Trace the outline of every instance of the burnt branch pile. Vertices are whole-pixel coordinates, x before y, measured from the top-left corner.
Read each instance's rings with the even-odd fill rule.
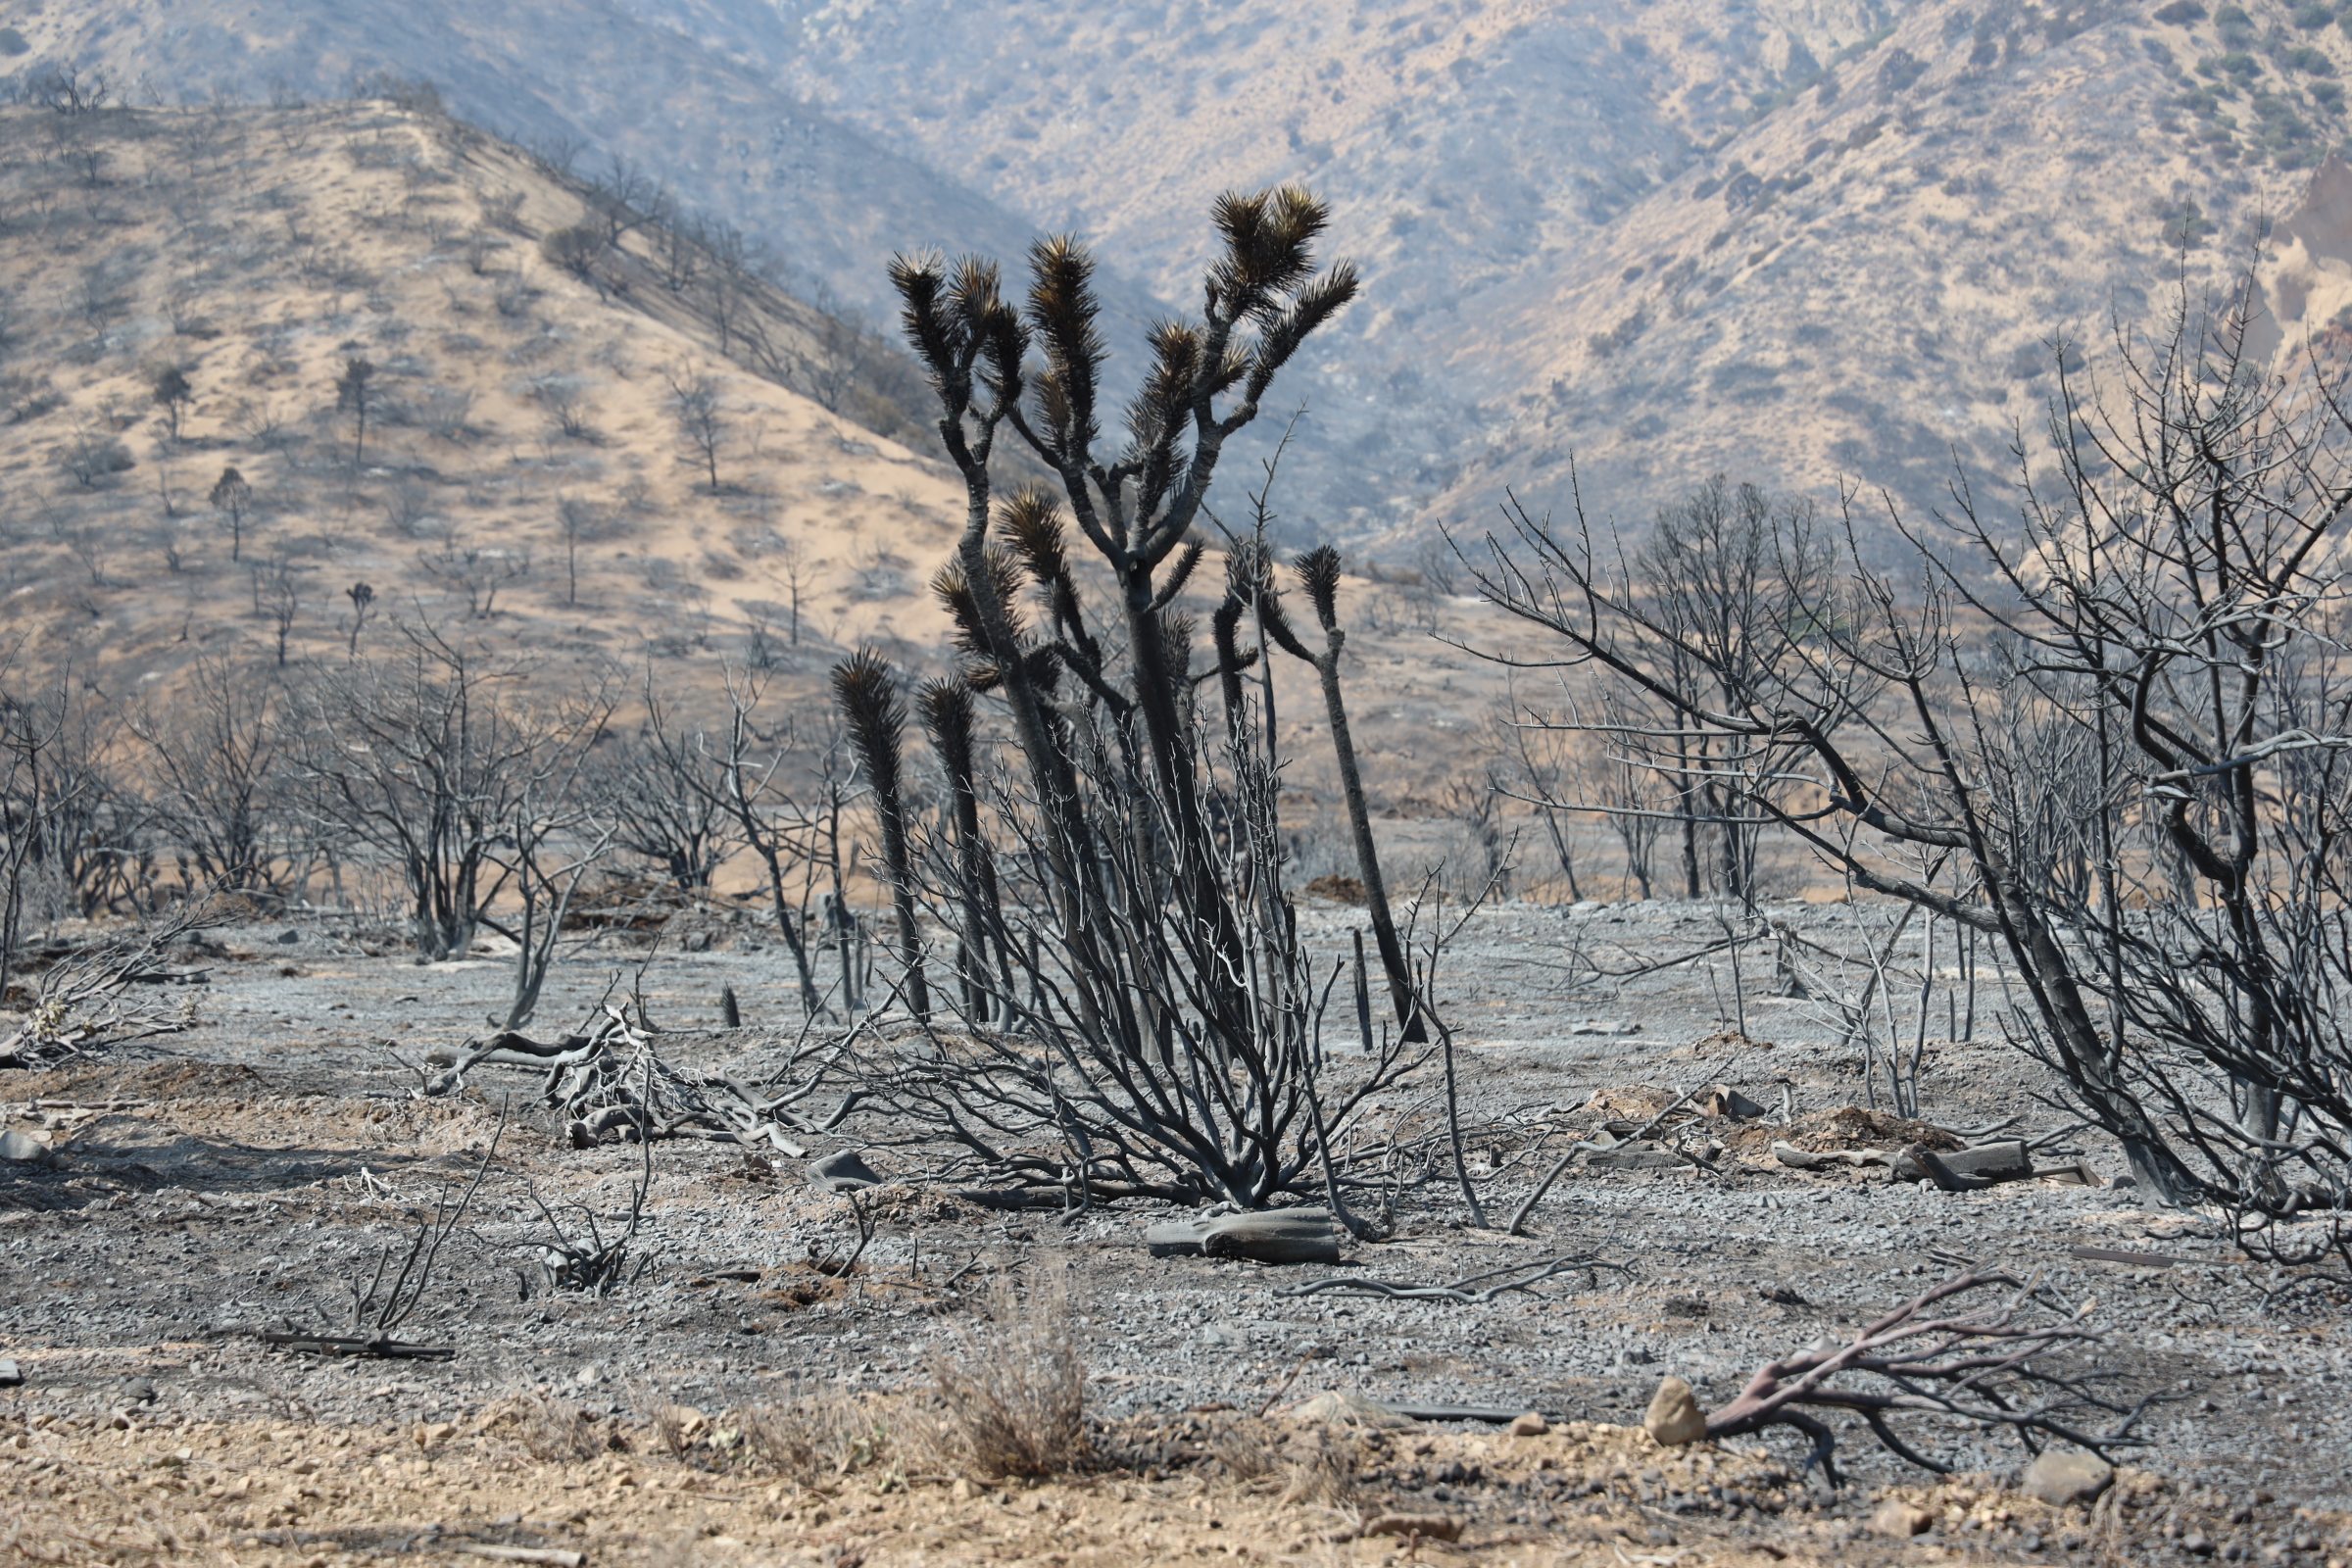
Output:
[[[171,962],[170,950],[187,936],[229,919],[223,905],[210,900],[186,902],[132,930],[71,949],[41,972],[26,1020],[0,1041],[0,1069],[44,1067],[134,1041],[180,1032],[193,1026],[198,1013],[193,993],[172,988],[202,981],[203,972],[179,969]]]
[[[839,1055],[845,1045],[799,1046],[760,1084],[733,1075],[686,1072],[663,1059],[654,1031],[632,1017],[627,1004],[607,1002],[583,1031],[547,1043],[505,1030],[450,1055],[448,1065],[426,1077],[417,1095],[440,1099],[463,1091],[467,1073],[486,1065],[523,1066],[545,1072],[540,1102],[555,1112],[574,1146],[589,1147],[614,1136],[645,1141],[691,1138],[779,1151],[798,1159],[808,1153],[799,1139],[832,1130],[857,1106],[854,1094],[820,1121],[797,1111],[826,1081],[818,1057]]]

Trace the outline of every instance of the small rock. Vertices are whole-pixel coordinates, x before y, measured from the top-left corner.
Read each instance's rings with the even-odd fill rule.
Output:
[[[1709,1087],[1693,1100],[1694,1107],[1707,1116],[1727,1116],[1739,1119],[1753,1119],[1766,1115],[1766,1107],[1728,1085],[1719,1083]]]
[[[1641,1032],[1642,1026],[1639,1022],[1628,1020],[1595,1020],[1576,1024],[1570,1029],[1571,1036],[1626,1036]]]
[[[1548,1433],[1549,1427],[1544,1417],[1538,1412],[1530,1411],[1517,1416],[1509,1425],[1508,1432],[1515,1437],[1532,1437],[1543,1436]]]
[[[1706,1431],[1705,1417],[1699,1408],[1690,1386],[1680,1377],[1670,1375],[1662,1379],[1645,1414],[1643,1426],[1653,1440],[1664,1446],[1684,1446],[1703,1439]]]
[[[295,945],[301,940],[299,930],[289,929],[280,934],[275,940],[279,945]]]
[[[154,1403],[159,1396],[152,1379],[143,1376],[128,1379],[122,1386],[122,1396],[127,1402]]]
[[[1446,1514],[1391,1512],[1381,1514],[1363,1525],[1362,1533],[1367,1536],[1403,1536],[1450,1543],[1459,1539],[1464,1523],[1458,1518]]]
[[[856,1151],[844,1151],[809,1161],[807,1168],[809,1179],[814,1185],[834,1193],[858,1191],[882,1185],[882,1178],[867,1165]]]
[[[2180,1545],[2183,1552],[2193,1556],[2210,1556],[2215,1549],[2212,1542],[2200,1531],[2192,1530],[2180,1539]]]
[[[12,1359],[0,1359],[0,1388],[11,1388],[23,1386],[24,1379],[19,1365]]]
[[[2049,1451],[2036,1458],[2025,1475],[2024,1490],[2036,1499],[2055,1506],[2088,1503],[2100,1496],[2114,1481],[2114,1466],[2094,1454],[2072,1451]]]
[[[47,1144],[29,1134],[15,1129],[0,1135],[0,1161],[39,1165],[49,1164],[54,1159],[54,1152]]]
[[[1870,1522],[1870,1528],[1878,1534],[1896,1539],[1907,1540],[1925,1533],[1934,1526],[1936,1519],[1928,1510],[1899,1500],[1889,1500],[1877,1510]]]

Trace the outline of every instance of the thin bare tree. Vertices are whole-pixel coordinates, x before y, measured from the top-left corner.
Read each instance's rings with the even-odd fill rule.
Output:
[[[2279,379],[2246,359],[2247,299],[2217,320],[2178,306],[2169,333],[2150,343],[2119,334],[2115,389],[2102,397],[2064,366],[2045,446],[2019,444],[2016,505],[1995,512],[1964,486],[1941,529],[1909,528],[1918,565],[1898,577],[1871,569],[1850,509],[1840,574],[1797,568],[1818,547],[1801,515],[1775,515],[1764,633],[1737,646],[1638,589],[1580,526],[1558,528],[1513,504],[1504,532],[1471,555],[1486,596],[1645,697],[1694,747],[1691,776],[1731,804],[1715,826],[1769,820],[1860,888],[1908,903],[2001,946],[2015,983],[2012,1036],[2056,1070],[2059,1103],[2118,1138],[2137,1180],[2160,1200],[2235,1208],[2244,1242],[2352,1279],[2352,1229],[2337,1224],[2286,1238],[2272,1222],[2304,1209],[2352,1201],[2352,1044],[2339,999],[2352,997],[2352,692],[2337,672],[2348,605],[2336,562],[2352,506],[2352,415],[2324,365]],[[1657,721],[1602,724],[1623,745],[1656,744]],[[2040,486],[2039,460],[2053,460],[2060,483]]]
[[[413,937],[421,956],[437,960],[464,956],[481,925],[497,875],[494,853],[529,801],[573,769],[612,708],[600,685],[533,690],[531,669],[449,636],[430,622],[396,622],[400,644],[393,655],[315,672],[302,695],[301,730],[292,758],[312,813],[341,842],[379,856],[401,876],[409,895]]]

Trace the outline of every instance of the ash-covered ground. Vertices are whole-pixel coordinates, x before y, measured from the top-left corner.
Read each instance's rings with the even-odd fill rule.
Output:
[[[427,1053],[487,1033],[512,982],[500,956],[419,967],[390,932],[318,916],[210,933],[195,1030],[0,1084],[11,1126],[54,1147],[55,1162],[0,1168],[0,1348],[24,1376],[0,1407],[13,1420],[170,1422],[388,1433],[467,1420],[531,1390],[621,1424],[667,1404],[719,1412],[822,1391],[919,1390],[998,1277],[1054,1267],[1069,1281],[1093,1412],[1102,1420],[1285,1407],[1321,1391],[1635,1427],[1664,1374],[1686,1377],[1709,1409],[1729,1400],[1761,1360],[1879,1315],[1969,1261],[2039,1278],[2106,1334],[2090,1358],[2120,1402],[2152,1399],[2127,1462],[2158,1489],[2136,1513],[2128,1559],[2352,1560],[2317,1513],[2352,1500],[2344,1306],[2239,1257],[2206,1216],[2156,1207],[2134,1187],[2028,1180],[1958,1194],[1892,1180],[1884,1165],[1798,1172],[1771,1156],[1771,1141],[1871,1098],[1864,1052],[1820,994],[1864,983],[1831,956],[1886,944],[1893,913],[1867,906],[1787,905],[1764,912],[1798,940],[1731,946],[1717,906],[1661,902],[1567,908],[1509,905],[1481,913],[1446,954],[1439,1000],[1456,1028],[1469,1164],[1490,1223],[1478,1226],[1443,1159],[1399,1190],[1394,1238],[1350,1246],[1342,1268],[1147,1256],[1141,1235],[1171,1210],[1129,1201],[1080,1212],[993,1212],[959,1200],[919,1152],[885,1148],[854,1118],[810,1152],[858,1149],[890,1183],[861,1197],[875,1233],[847,1277],[819,1269],[858,1244],[854,1207],[780,1155],[692,1140],[659,1143],[625,1283],[601,1299],[545,1288],[533,1259],[551,1231],[625,1230],[646,1153],[628,1142],[574,1149],[535,1101],[542,1072],[479,1066],[459,1098],[416,1098]],[[781,1058],[801,1027],[786,954],[755,917],[715,910],[673,919],[648,964],[645,935],[615,930],[566,955],[533,1032],[559,1034],[617,987],[641,992],[666,1061],[756,1076]],[[1972,999],[1957,957],[1913,939],[1895,949],[1885,1020],[1911,1051],[1927,985],[1920,1119],[1964,1133],[1999,1124],[2108,1183],[2123,1165],[2099,1137],[2069,1126],[2044,1072],[2001,1039],[1999,972],[1982,954]],[[1843,1493],[1803,1481],[1770,1510],[1625,1474],[1617,1500],[1657,1520],[1632,1543],[1674,1539],[1677,1519],[1717,1518],[1717,1538],[1849,1560],[1882,1489],[1926,1478],[1842,1423]],[[455,1348],[447,1362],[313,1357],[263,1344],[264,1329],[346,1331],[351,1286],[475,1175],[495,1132],[498,1149],[404,1339]],[[1517,1237],[1500,1227],[1557,1156],[1598,1126],[1721,1081],[1757,1111],[1680,1126],[1713,1169],[1569,1169]],[[1393,1505],[1453,1510],[1533,1543],[1586,1506],[1556,1488],[1482,1486],[1477,1467],[1430,1462],[1381,1472]],[[1976,1510],[1907,1549],[2014,1561],[2094,1560],[2117,1533]],[[1482,1304],[1289,1292],[1335,1275],[1426,1285],[1570,1254],[1594,1263]],[[2019,1445],[1919,1424],[1921,1445],[1996,1489],[2031,1457]],[[1436,1064],[1374,1111],[1370,1126],[1428,1141],[1442,1128]],[[1307,940],[1337,955],[1360,911],[1313,904],[1300,916]],[[2080,1247],[2147,1254],[2167,1266],[2078,1258]],[[742,999],[743,1028],[717,1027],[722,985]],[[1793,1471],[1804,1450],[1788,1433],[1761,1441]]]

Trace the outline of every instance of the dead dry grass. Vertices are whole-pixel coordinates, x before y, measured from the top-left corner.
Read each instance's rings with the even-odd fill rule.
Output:
[[[1067,1274],[1059,1257],[1048,1252],[1033,1260],[1024,1293],[1001,1278],[994,1288],[984,1316],[959,1330],[949,1349],[934,1356],[930,1368],[953,1446],[980,1475],[1045,1478],[1074,1468],[1086,1459],[1089,1446],[1084,1417],[1085,1367],[1076,1340]]]

